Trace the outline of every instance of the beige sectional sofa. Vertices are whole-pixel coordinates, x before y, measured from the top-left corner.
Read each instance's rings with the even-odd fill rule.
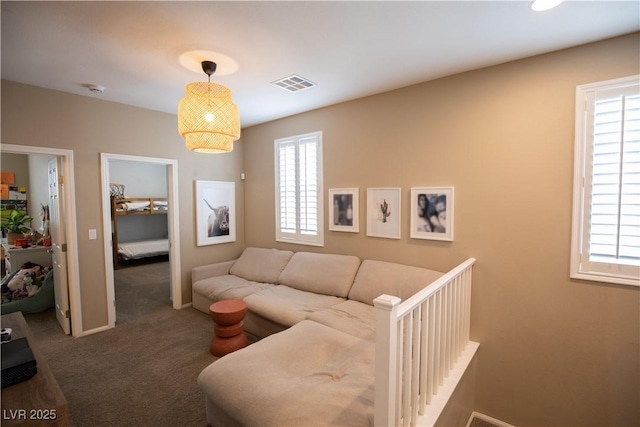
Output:
[[[214,362],[199,375],[198,383],[206,395],[207,420],[211,426],[248,425],[368,425],[373,423],[373,396],[375,337],[375,311],[373,300],[382,294],[394,295],[404,300],[444,274],[433,270],[374,260],[361,260],[356,256],[302,252],[248,247],[237,260],[197,267],[192,270],[193,307],[206,313],[211,303],[225,299],[241,299],[247,302],[248,312],[244,322],[245,331],[261,340],[246,348],[230,354]]]

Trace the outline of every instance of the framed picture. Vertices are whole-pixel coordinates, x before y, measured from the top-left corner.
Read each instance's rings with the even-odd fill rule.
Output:
[[[410,225],[411,229],[410,234],[411,238],[449,241],[453,241],[454,223],[454,187],[423,187],[421,188],[411,188],[411,210]]]
[[[235,188],[235,182],[205,181],[196,180],[195,185],[197,246],[234,242],[236,239],[236,233]]]
[[[333,231],[354,232],[359,232],[359,188],[342,188],[340,189],[329,189],[329,230]]]
[[[369,188],[367,191],[367,236],[400,239],[401,227],[400,223],[401,215],[401,188]]]

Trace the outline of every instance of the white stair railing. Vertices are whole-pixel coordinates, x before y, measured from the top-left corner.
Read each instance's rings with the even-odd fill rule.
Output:
[[[433,425],[442,411],[460,378],[476,351],[478,344],[469,341],[472,271],[476,259],[470,258],[403,302],[396,296],[382,295],[374,300],[376,311],[376,361],[374,422],[376,426],[404,426]]]

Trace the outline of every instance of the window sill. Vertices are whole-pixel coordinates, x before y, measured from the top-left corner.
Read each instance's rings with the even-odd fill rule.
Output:
[[[576,279],[592,281],[608,283],[629,286],[640,287],[640,277],[617,276],[594,273],[578,272],[570,275],[571,279]]]

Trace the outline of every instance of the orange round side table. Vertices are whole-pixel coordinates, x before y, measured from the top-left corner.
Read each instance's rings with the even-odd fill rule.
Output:
[[[247,306],[245,302],[241,300],[223,300],[210,305],[209,310],[210,318],[215,322],[214,333],[210,346],[210,351],[213,356],[220,357],[245,347],[248,345],[248,340],[243,330],[243,320],[247,311]]]

